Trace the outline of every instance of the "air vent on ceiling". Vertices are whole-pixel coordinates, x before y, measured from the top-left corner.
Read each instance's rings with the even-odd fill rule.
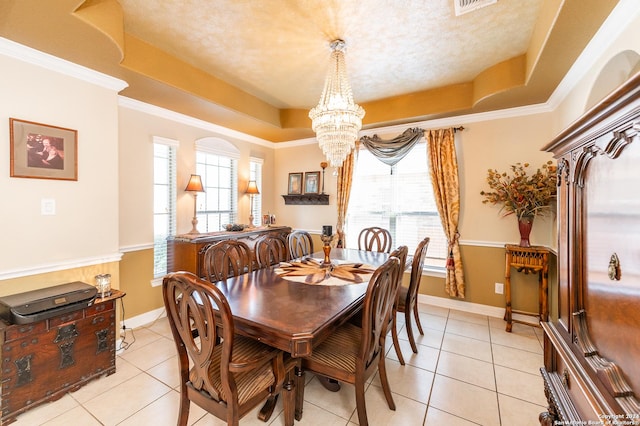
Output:
[[[497,3],[498,0],[453,0],[455,7],[455,15],[459,16],[466,13]]]

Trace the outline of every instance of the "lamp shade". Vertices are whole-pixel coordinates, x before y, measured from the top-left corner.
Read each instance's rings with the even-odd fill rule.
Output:
[[[185,191],[196,192],[204,192],[204,190],[201,179],[200,175],[192,174],[187,185],[185,189]]]
[[[246,188],[245,194],[260,194],[256,183],[254,180],[250,180],[248,183],[247,190]]]

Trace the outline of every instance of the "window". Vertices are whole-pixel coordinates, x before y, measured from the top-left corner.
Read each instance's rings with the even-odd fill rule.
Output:
[[[237,161],[240,153],[234,146],[223,140],[215,138],[205,138],[196,142],[196,173],[201,176],[205,192],[197,195],[197,216],[199,225],[203,227],[205,232],[212,232],[224,230],[225,225],[236,223],[237,217],[237,196],[238,192],[237,181]]]
[[[261,200],[262,194],[262,168],[263,160],[258,158],[253,158],[253,156],[250,160],[250,173],[249,180],[254,180],[260,192],[260,194],[253,195],[253,203],[252,210],[250,213],[254,219],[254,223],[250,225],[261,226],[261,217],[262,205]]]
[[[444,234],[433,195],[429,174],[425,143],[417,143],[406,157],[392,167],[381,162],[367,150],[363,148],[359,152],[357,163],[355,168],[346,223],[346,231],[347,247],[357,247],[357,238],[362,228],[376,226],[388,229],[392,233],[394,247],[407,244],[411,255],[415,250],[419,241],[428,236],[430,240],[425,265],[438,268],[444,268],[447,254],[447,240]]]
[[[167,237],[175,235],[176,231],[176,149],[179,142],[154,136],[154,205],[153,209],[154,225],[154,279],[167,274]]]

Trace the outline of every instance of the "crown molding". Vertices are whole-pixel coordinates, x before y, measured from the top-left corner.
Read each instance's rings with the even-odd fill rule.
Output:
[[[275,143],[231,129],[164,108],[123,96],[119,95],[117,104],[121,107],[141,112],[178,123],[213,132],[217,135],[229,137],[252,143],[274,149]]]
[[[640,14],[640,9],[636,0],[620,0],[619,2],[587,45],[550,97],[547,103],[552,110],[556,110],[574,88],[577,82],[581,81],[595,65],[605,52],[612,42],[618,38],[638,17]]]
[[[4,38],[0,37],[0,54],[27,63],[41,67],[45,69],[75,78],[113,91],[118,92],[129,86],[127,82],[85,67],[40,51],[34,49]]]

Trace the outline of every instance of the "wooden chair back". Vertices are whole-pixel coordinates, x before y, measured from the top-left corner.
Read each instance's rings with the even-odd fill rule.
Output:
[[[363,303],[361,327],[348,322],[339,327],[314,349],[313,353],[302,361],[303,373],[296,379],[303,383],[305,369],[322,376],[353,384],[355,388],[356,402],[359,424],[363,426],[368,425],[364,392],[367,379],[378,371],[384,394],[390,409],[395,410],[395,405],[386,372],[385,361],[385,337],[387,332],[394,303],[397,297],[397,278],[400,267],[398,258],[390,256],[387,261],[375,270],[370,279]],[[304,400],[304,386],[298,385],[296,400],[300,401]]]
[[[269,236],[269,235],[262,238],[257,241],[254,249],[256,262],[258,268],[265,268],[289,260],[289,251],[287,247],[287,244],[283,238],[276,236]]]
[[[393,319],[396,320],[395,316],[397,312],[404,313],[405,321],[405,327],[410,344],[413,352],[418,354],[418,347],[414,336],[411,317],[412,313],[421,336],[424,334],[420,320],[417,302],[418,294],[423,267],[430,239],[426,236],[418,245],[412,260],[410,281],[408,287],[399,287],[398,296]],[[400,363],[404,366],[404,359],[399,346],[397,331],[397,325],[394,320],[392,327],[392,334],[394,346]]]
[[[297,230],[290,233],[288,237],[289,253],[291,259],[296,259],[311,255],[314,251],[314,247],[311,235],[305,231]]]
[[[396,257],[399,261],[400,266],[399,267],[396,282],[397,287],[396,292],[402,284],[404,273],[405,266],[407,262],[408,252],[408,247],[405,245],[403,245],[398,247],[390,253],[390,257]]]
[[[285,367],[283,353],[250,338],[235,335],[232,312],[224,295],[217,287],[189,272],[180,272],[167,275],[163,281],[163,299],[178,354],[180,381],[180,405],[178,425],[186,425],[191,401],[226,422],[230,425],[238,425],[239,419],[263,401],[282,391],[285,376],[291,376],[294,366]],[[294,413],[294,394],[285,397],[286,424],[292,425]]]
[[[215,282],[225,280],[230,277],[242,275],[253,270],[253,258],[252,251],[246,243],[236,240],[224,240],[213,244],[207,248],[204,254],[204,263],[205,279],[211,282]]]
[[[430,238],[426,236],[418,245],[415,251],[414,256],[412,261],[411,272],[409,287],[407,294],[407,298],[405,301],[405,306],[412,309],[417,302],[418,292],[426,255],[430,240]]]
[[[359,371],[365,372],[369,366],[374,366],[380,356],[384,357],[384,340],[388,330],[390,317],[397,294],[397,279],[399,267],[399,260],[391,256],[384,264],[376,269],[369,282],[362,309],[362,343],[356,364]]]
[[[396,317],[398,310],[398,294],[403,282],[405,267],[408,255],[408,248],[405,244],[395,249],[390,255],[392,257],[396,257],[399,261],[398,273],[396,279],[395,297],[391,314],[389,318],[389,327],[391,327],[393,344],[401,366],[405,364],[398,339],[396,327]]]
[[[392,248],[392,237],[389,231],[383,228],[377,227],[369,227],[361,230],[358,239],[358,248],[361,250],[389,253]]]

